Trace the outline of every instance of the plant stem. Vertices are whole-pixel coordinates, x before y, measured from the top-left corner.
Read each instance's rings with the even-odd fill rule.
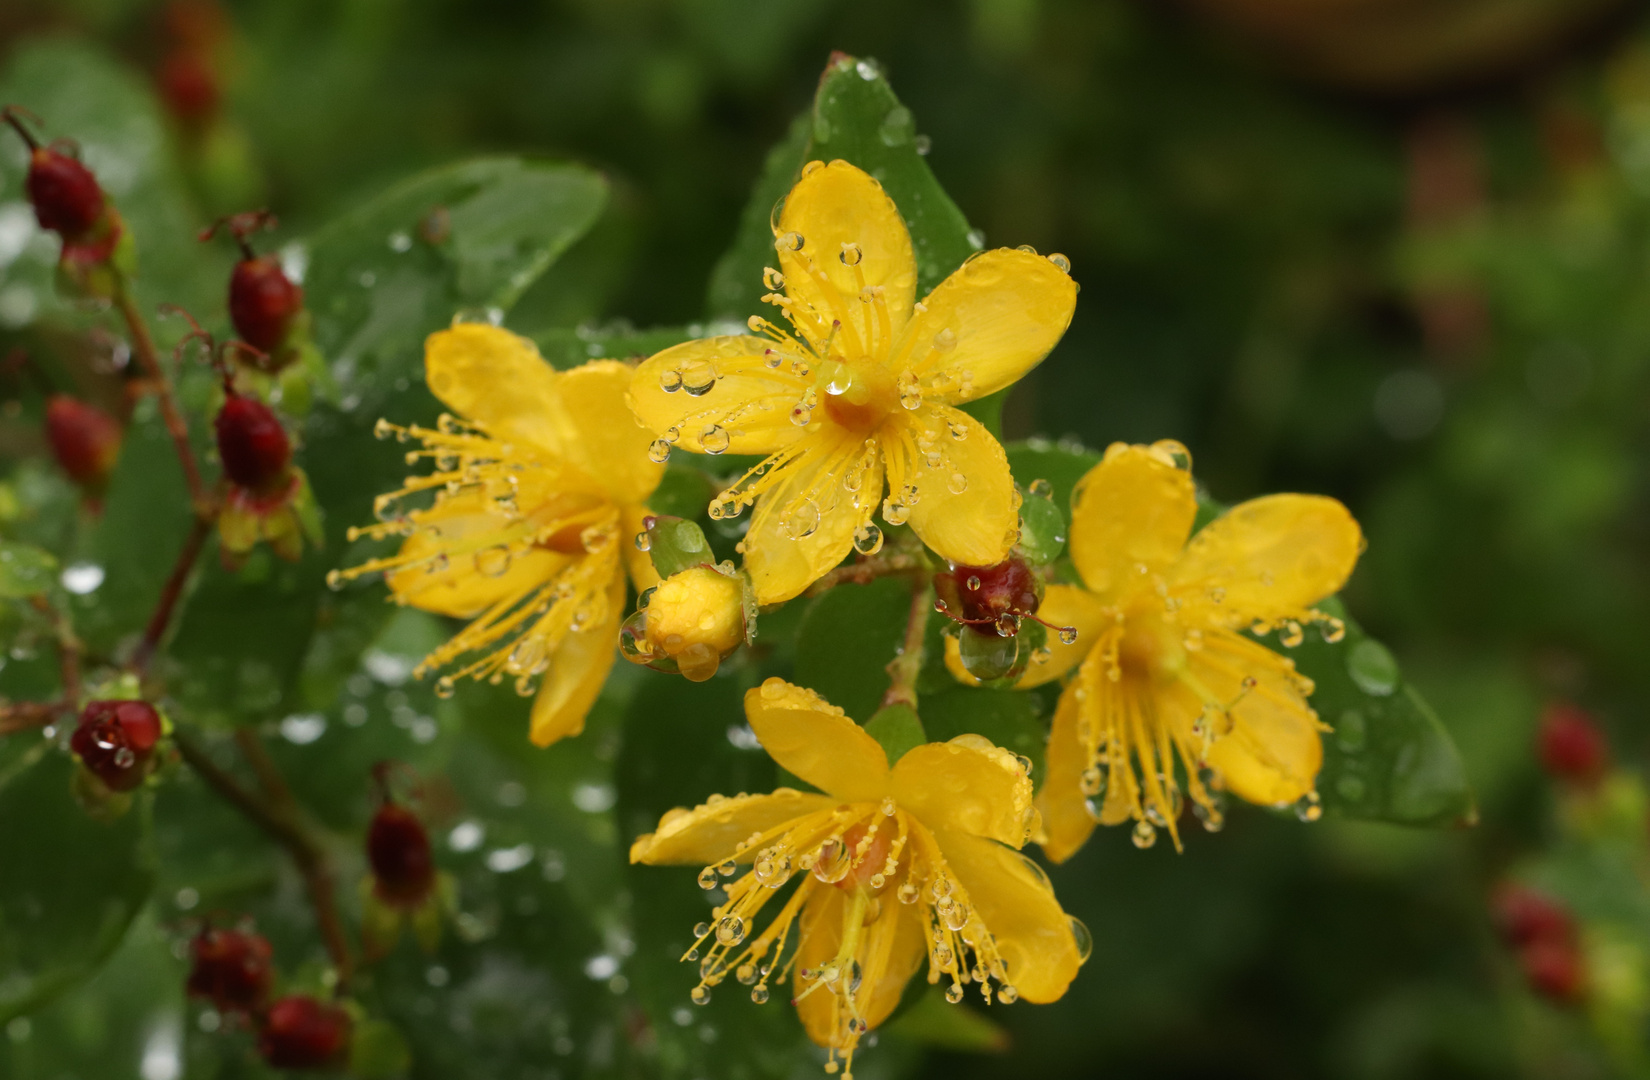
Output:
[[[67,700],[53,702],[22,702],[0,705],[0,737],[47,726],[55,721],[60,714],[74,712],[75,705]]]
[[[170,380],[160,362],[154,340],[123,279],[116,289],[114,301],[126,324],[134,353],[155,387],[164,421],[175,445],[197,515],[211,502],[202,477],[200,468],[189,440],[187,423],[177,403]]]
[[[191,571],[211,530],[213,519],[196,508],[197,512],[149,621],[144,634],[131,658],[131,666],[140,673],[145,670],[166,633]]]
[[[882,708],[902,703],[915,709],[917,705],[917,681],[924,661],[924,647],[928,617],[933,610],[934,592],[929,576],[924,573],[913,576],[912,595],[905,637],[900,651],[887,667],[891,682],[882,699]]]
[[[231,775],[216,765],[204,749],[177,730],[172,737],[181,757],[215,791],[285,848],[305,880],[320,932],[338,976],[340,988],[347,985],[352,972],[352,960],[334,894],[334,875],[323,844],[303,824],[299,807],[272,760],[253,731],[243,728],[236,730],[236,741],[265,791],[262,798],[248,791]]]
[[[881,577],[894,576],[916,572],[925,572],[930,568],[927,559],[920,553],[897,551],[870,557],[849,565],[839,567],[823,575],[804,594],[812,598],[841,584],[866,584]]]
[[[82,646],[69,620],[59,608],[44,595],[37,595],[30,598],[30,604],[38,611],[48,616],[52,624],[59,654],[59,666],[63,700],[71,709],[77,707],[81,693],[80,663]]]

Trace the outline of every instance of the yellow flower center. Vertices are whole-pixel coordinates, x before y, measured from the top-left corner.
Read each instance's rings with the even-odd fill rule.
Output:
[[[882,360],[869,357],[861,357],[852,361],[834,357],[822,364],[819,386],[826,414],[837,425],[857,434],[869,434],[893,411],[899,400],[894,378]]]

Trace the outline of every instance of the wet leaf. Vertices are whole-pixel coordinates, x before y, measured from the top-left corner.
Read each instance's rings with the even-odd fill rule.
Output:
[[[866,723],[878,709],[890,682],[886,669],[903,640],[911,599],[911,585],[902,578],[883,578],[864,585],[843,585],[829,590],[811,602],[798,630],[794,682],[811,688],[859,722]]]
[[[49,552],[28,544],[0,541],[0,598],[19,599],[48,592],[56,581],[57,559]]]
[[[111,820],[96,820],[79,805],[70,790],[77,763],[41,739],[29,757],[14,763],[0,792],[0,820],[10,824],[0,831],[0,1023],[32,1010],[86,979],[115,951],[148,898],[154,879],[150,802],[147,792],[139,792],[126,812]]]

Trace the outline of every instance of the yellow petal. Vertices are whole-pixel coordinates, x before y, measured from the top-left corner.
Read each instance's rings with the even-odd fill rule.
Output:
[[[841,160],[816,166],[811,164],[787,196],[776,229],[778,266],[804,333],[816,347],[822,346],[836,320],[842,324],[840,350],[852,356],[886,356],[896,335],[909,319],[915,294],[916,270],[909,233],[894,203],[871,176]],[[875,304],[861,301],[862,289],[880,286],[887,315],[886,322],[878,316]],[[802,237],[803,248],[794,251],[786,239],[792,234]],[[844,244],[858,245],[858,263],[850,266],[855,253]]]
[[[1175,467],[1148,447],[1112,444],[1103,460],[1085,475],[1074,494],[1070,535],[1070,554],[1089,589],[1113,603],[1147,582],[1149,575],[1167,570],[1181,554],[1197,513],[1195,488],[1189,471]]]
[[[1211,617],[1233,626],[1258,618],[1274,618],[1297,614],[1340,589],[1350,575],[1363,545],[1361,529],[1343,504],[1328,497],[1279,493],[1245,502],[1208,525],[1192,539],[1172,576],[1177,587],[1186,588],[1187,603],[1196,603],[1209,612]],[[1220,605],[1208,599],[1210,590],[1224,590]]]
[[[494,501],[477,491],[462,491],[455,495],[442,494],[431,509],[416,516],[421,529],[405,540],[397,558],[414,564],[409,569],[388,573],[385,581],[391,592],[408,604],[431,613],[470,619],[504,598],[525,595],[530,589],[551,579],[570,561],[567,555],[536,547],[510,558],[503,573],[481,573],[474,554],[451,555],[456,550],[479,552],[496,546],[488,534],[497,534],[499,544],[508,540],[509,520],[497,512]],[[440,552],[449,552],[444,564],[437,558]],[[487,566],[502,560],[488,559]]]
[[[747,719],[765,750],[776,763],[811,785],[846,802],[870,801],[882,798],[888,775],[886,756],[880,744],[837,707],[830,705],[814,691],[771,677],[759,687],[749,690],[744,698]]]
[[[587,714],[599,695],[616,657],[616,641],[625,606],[625,584],[618,560],[614,557],[606,594],[606,617],[576,632],[569,630],[551,655],[550,664],[534,702],[530,720],[530,739],[536,746],[545,747],[560,739],[582,733]]]
[[[745,564],[758,603],[765,605],[792,599],[845,558],[852,548],[854,532],[862,521],[869,520],[882,491],[882,463],[875,456],[866,470],[857,470],[864,451],[860,438],[827,424],[819,434],[811,433],[797,455],[770,468],[771,486],[758,498],[744,543]],[[858,491],[848,492],[842,483],[852,470],[860,476]]]
[[[680,808],[665,813],[655,832],[638,837],[630,848],[631,863],[709,865],[725,862],[751,834],[764,832],[812,812],[828,808],[835,801],[824,796],[781,787],[771,794],[742,795],[701,805],[690,811]]]
[[[724,336],[685,342],[656,354],[638,366],[631,379],[629,403],[639,421],[658,438],[676,430],[675,448],[696,453],[706,453],[706,432],[710,432],[711,450],[721,445],[719,431],[728,437],[722,452],[741,454],[768,454],[795,441],[803,432],[789,417],[808,385],[791,372],[788,363],[771,369],[764,354],[774,343],[754,336]],[[678,387],[667,392],[666,384]]]
[[[638,421],[626,401],[633,372],[629,365],[613,360],[596,360],[560,374],[556,384],[563,407],[575,433],[564,449],[568,457],[604,489],[612,503],[631,504],[644,502],[657,488],[665,467],[649,459],[647,450],[655,435]]]
[[[908,751],[892,769],[891,792],[898,803],[932,829],[957,830],[997,840],[1017,848],[1024,844],[1035,819],[1031,778],[1016,755],[977,735],[964,735],[945,743],[924,744]]]
[[[913,316],[895,350],[895,368],[915,372],[927,392],[930,387],[937,399],[951,405],[974,400],[1011,385],[1039,363],[1062,337],[1073,314],[1077,289],[1074,281],[1045,258],[1020,250],[1000,249],[977,254],[934,289],[922,302],[925,309]]]
[[[877,434],[886,457],[890,500],[909,506],[909,524],[926,545],[944,558],[969,565],[991,566],[1006,558],[1016,539],[1018,523],[1011,474],[1003,448],[984,426],[962,411],[946,406],[924,406],[891,418]],[[951,435],[953,430],[964,433],[960,440]]]
[[[1217,738],[1207,755],[1207,761],[1223,778],[1228,791],[1250,802],[1270,806],[1291,804],[1313,790],[1324,757],[1318,718],[1291,680],[1292,670],[1286,658],[1247,638],[1225,631],[1209,631],[1202,650],[1188,655],[1188,671],[1220,700],[1237,703],[1231,708],[1232,731]],[[1159,716],[1170,717],[1181,732],[1188,734],[1203,702],[1183,691],[1158,696]],[[1241,683],[1246,676],[1256,679],[1256,685],[1246,691]]]
[[[643,520],[651,513],[646,506],[630,505],[621,508],[620,541],[626,567],[634,587],[639,593],[657,585],[660,579],[648,553],[636,547],[635,537],[646,531]]]
[[[1081,775],[1087,767],[1087,754],[1079,735],[1081,707],[1076,695],[1077,686],[1075,682],[1063,690],[1056,709],[1046,750],[1044,782],[1037,797],[1037,805],[1042,816],[1046,837],[1041,843],[1045,854],[1056,863],[1063,862],[1084,845],[1096,826],[1095,818],[1088,813],[1080,784]]]
[[[1082,963],[1070,917],[1062,910],[1044,873],[1029,858],[999,844],[960,832],[939,832],[935,835],[948,865],[968,895],[968,899],[992,936],[1020,998],[1033,1003],[1048,1003],[1061,998]]]
[[[555,370],[541,358],[532,342],[490,324],[466,323],[431,334],[426,343],[426,376],[429,389],[450,409],[461,417],[482,424],[492,436],[503,441],[520,440],[559,456],[572,435],[557,396]]]
[[[875,1029],[889,1016],[898,1003],[903,989],[926,956],[924,929],[914,907],[895,903],[892,896],[883,896],[879,917],[864,928],[859,948],[854,953],[860,964],[862,984],[855,1001],[869,1028]],[[802,911],[799,926],[801,938],[795,961],[794,993],[800,994],[809,984],[800,977],[800,970],[817,971],[834,958],[842,945],[843,923],[849,906],[846,891],[828,886],[817,889]],[[811,1040],[821,1046],[833,1046],[843,1035],[839,1003],[829,987],[822,987],[797,1001],[798,1014]]]

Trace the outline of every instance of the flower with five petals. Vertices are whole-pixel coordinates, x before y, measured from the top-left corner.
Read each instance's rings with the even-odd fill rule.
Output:
[[[632,863],[701,865],[700,886],[726,889],[727,899],[699,929],[688,960],[705,950],[692,999],[701,1004],[730,974],[751,988],[753,1001],[767,1001],[770,985],[791,978],[793,999],[810,1038],[830,1050],[830,1072],[840,1056],[849,1074],[860,1037],[888,1017],[926,956],[929,983],[946,982],[948,1000],[961,1001],[967,984],[976,984],[986,1001],[1048,1003],[1061,997],[1089,952],[1089,932],[1062,910],[1042,869],[1017,851],[1037,825],[1028,762],[976,735],[914,747],[890,767],[881,744],[814,692],[773,678],[746,694],[747,721],[774,761],[824,793],[781,788],[766,795],[717,796],[693,810],[674,809],[630,848]],[[799,878],[777,915],[759,932],[754,924],[763,907]]]
[[[614,662],[618,629],[624,618],[626,567],[639,590],[659,582],[649,560],[627,540],[643,528],[646,506],[664,470],[644,455],[650,437],[624,403],[632,368],[618,361],[598,360],[561,373],[549,367],[529,341],[489,325],[461,324],[430,336],[425,347],[428,386],[458,417],[443,414],[436,429],[379,424],[379,434],[423,443],[407,460],[430,459],[435,471],[407,479],[403,487],[376,499],[377,525],[351,530],[351,538],[404,536],[399,552],[332,575],[331,584],[381,571],[396,603],[472,621],[420,663],[415,674],[458,665],[436,682],[438,696],[451,696],[456,677],[515,678],[519,694],[536,693],[529,737],[541,747],[579,731]],[[403,507],[402,500],[432,494],[423,506]]]
[[[641,421],[659,436],[649,452],[661,461],[673,447],[700,453],[763,454],[765,459],[712,503],[712,517],[731,517],[756,504],[742,551],[758,602],[771,605],[794,597],[855,549],[871,554],[883,537],[873,520],[880,500],[886,523],[909,526],[936,553],[961,564],[993,565],[1007,556],[1017,533],[1017,498],[1003,449],[980,423],[956,407],[1007,387],[1040,362],[1062,335],[1071,318],[1077,290],[1062,256],[1041,257],[1027,249],[986,251],[973,257],[920,301],[915,300],[916,268],[910,235],[893,202],[874,179],[845,161],[809,162],[787,197],[774,227],[778,268],[766,271],[767,300],[785,314],[790,331],[753,315],[750,335],[714,337],[673,346],[642,363],[631,384],[631,403]]]
[[[1084,586],[1049,585],[1039,614],[1079,632],[1073,644],[1051,640],[1048,660],[1031,668],[1019,685],[1036,685],[1078,669],[1059,700],[1048,745],[1046,778],[1037,800],[1046,827],[1045,853],[1061,862],[1082,846],[1096,825],[1135,821],[1134,843],[1148,847],[1165,827],[1178,846],[1177,820],[1183,803],[1177,769],[1199,816],[1212,832],[1221,826],[1223,792],[1263,805],[1285,805],[1305,799],[1308,813],[1316,808],[1315,781],[1322,762],[1321,724],[1307,700],[1313,688],[1289,659],[1243,633],[1277,631],[1286,649],[1304,640],[1304,624],[1316,623],[1327,641],[1345,633],[1342,622],[1312,608],[1343,587],[1364,545],[1360,527],[1341,503],[1328,497],[1276,494],[1239,504],[1192,536],[1197,503],[1188,454],[1178,442],[1149,446],[1112,445],[1073,492],[1070,552]]]

